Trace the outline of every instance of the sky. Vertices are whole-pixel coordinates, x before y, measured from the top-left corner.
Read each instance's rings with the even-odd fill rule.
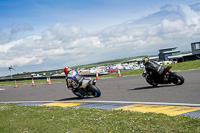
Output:
[[[11,66],[15,69],[12,74],[27,72],[43,71],[50,70],[61,69],[67,66],[74,66],[121,58],[148,55],[157,55],[160,48],[175,47],[182,52],[187,51],[191,51],[191,42],[200,42],[200,4],[199,0],[139,0],[52,0],[0,0],[0,76],[5,76],[10,74],[7,67]]]

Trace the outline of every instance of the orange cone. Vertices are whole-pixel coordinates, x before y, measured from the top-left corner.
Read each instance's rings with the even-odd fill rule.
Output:
[[[32,79],[32,86],[36,86],[35,85],[33,78]]]
[[[50,77],[47,77],[47,84],[51,84]]]
[[[15,79],[15,83],[14,88],[17,88],[17,84]]]
[[[99,79],[98,72],[96,70],[96,79]]]
[[[119,68],[118,69],[118,77],[121,77],[121,74]]]

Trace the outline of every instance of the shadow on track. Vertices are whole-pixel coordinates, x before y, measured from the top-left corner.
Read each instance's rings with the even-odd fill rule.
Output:
[[[151,86],[139,87],[131,89],[128,89],[128,91],[137,90],[150,89],[159,88],[168,87],[177,86],[175,85],[164,85],[160,86],[155,86],[157,87]]]
[[[80,100],[85,99],[96,98],[94,97],[88,97],[80,98],[76,97],[72,97],[70,98],[66,98],[58,100],[54,100],[57,101],[63,101],[76,100]]]

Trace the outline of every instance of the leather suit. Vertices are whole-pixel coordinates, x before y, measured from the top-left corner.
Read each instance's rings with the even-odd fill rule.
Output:
[[[151,70],[153,74],[152,76],[155,78],[159,78],[163,76],[162,75],[164,71],[164,69],[165,69],[163,65],[160,65],[154,61],[149,61],[144,65],[144,67],[145,65],[143,74],[148,74]]]
[[[80,87],[84,78],[81,74],[80,76],[76,70],[72,70],[70,71],[69,72],[66,76],[66,84],[68,89],[78,89],[79,85]],[[72,78],[73,77],[75,78]]]

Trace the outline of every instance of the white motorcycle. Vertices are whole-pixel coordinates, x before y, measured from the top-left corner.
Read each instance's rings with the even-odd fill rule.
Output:
[[[79,97],[80,98],[91,96],[98,97],[100,97],[101,93],[101,92],[96,86],[96,79],[86,78],[85,78],[82,80],[82,84],[81,84],[76,91],[71,88],[68,89],[72,90],[73,94]],[[70,79],[73,80],[77,79],[76,76],[80,76],[76,70],[72,71],[70,71],[67,77],[70,81]],[[78,90],[79,93],[77,95],[77,90]]]

